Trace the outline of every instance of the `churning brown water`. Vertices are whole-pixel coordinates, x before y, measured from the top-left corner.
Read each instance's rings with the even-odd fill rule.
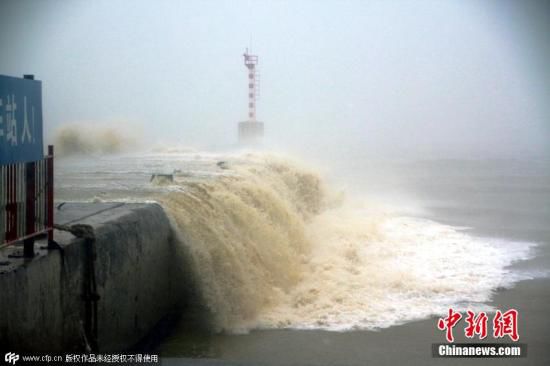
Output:
[[[223,173],[214,178],[197,180],[177,176],[169,191],[157,198],[172,217],[181,240],[191,258],[204,301],[210,310],[216,327],[231,332],[241,332],[256,328],[295,328],[340,330],[381,328],[446,312],[449,306],[457,308],[485,308],[495,289],[509,286],[530,275],[506,269],[512,262],[529,258],[534,244],[469,236],[465,230],[424,219],[398,215],[356,200],[346,199],[325,186],[320,176],[300,164],[267,154],[249,154],[224,163]]]

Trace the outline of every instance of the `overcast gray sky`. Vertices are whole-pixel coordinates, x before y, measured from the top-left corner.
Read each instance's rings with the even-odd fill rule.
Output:
[[[261,96],[257,117],[265,122],[268,139],[274,144],[328,151],[362,150],[380,155],[413,154],[439,156],[535,156],[550,152],[550,6],[549,1],[262,1],[167,1],[0,0],[0,73],[10,75],[33,73],[43,82],[45,126],[48,135],[64,124],[80,123],[117,126],[141,135],[153,143],[164,142],[198,146],[223,146],[236,142],[236,123],[247,116],[247,77],[241,54],[249,43],[260,58]]]

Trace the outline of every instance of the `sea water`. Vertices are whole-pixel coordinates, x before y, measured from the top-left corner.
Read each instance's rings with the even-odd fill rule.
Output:
[[[313,166],[289,157],[265,152],[211,153],[172,150],[130,155],[62,159],[57,162],[56,191],[58,200],[133,201],[153,200],[160,203],[170,216],[198,283],[200,295],[212,327],[193,336],[193,327],[183,326],[159,349],[168,356],[225,357],[215,346],[233,337],[237,349],[250,347],[249,339],[239,346],[239,334],[275,330],[318,330],[336,332],[374,331],[446,313],[448,307],[492,311],[489,303],[497,290],[511,288],[519,281],[547,275],[548,267],[545,258],[548,230],[545,224],[550,216],[550,178],[543,161],[410,160],[390,161],[356,161],[348,165],[319,173]],[[153,173],[174,173],[174,182],[151,179]]]

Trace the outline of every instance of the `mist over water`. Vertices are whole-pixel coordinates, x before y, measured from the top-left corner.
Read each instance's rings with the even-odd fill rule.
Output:
[[[258,118],[265,123],[267,142],[283,151],[301,151],[325,158],[354,159],[361,154],[377,158],[530,158],[550,155],[549,63],[550,55],[550,8],[545,0],[434,1],[229,1],[155,1],[149,0],[113,1],[4,0],[0,5],[0,44],[4,50],[0,59],[0,72],[15,76],[31,73],[44,83],[45,136],[52,142],[59,127],[80,123],[90,126],[100,123],[112,127],[124,120],[124,132],[141,130],[148,146],[160,144],[191,146],[204,150],[235,145],[237,123],[247,116],[247,76],[241,55],[248,46],[258,57],[261,76],[261,98],[257,104]]]
[[[136,134],[127,127],[123,129],[122,125],[117,128],[111,127],[98,127],[81,124],[79,125],[67,125],[59,128],[55,135],[54,142],[57,152],[61,157],[75,156],[108,155],[119,154],[125,152],[129,152],[136,149],[138,145],[137,139],[131,136]]]

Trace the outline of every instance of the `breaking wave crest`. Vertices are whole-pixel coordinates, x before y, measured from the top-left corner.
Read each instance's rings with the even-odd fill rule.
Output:
[[[127,133],[122,133],[122,129],[118,129],[110,127],[91,127],[84,125],[66,125],[57,130],[55,138],[55,145],[57,148],[57,153],[62,156],[89,155],[107,155],[121,153],[135,148],[137,144],[135,138],[129,137]]]
[[[341,202],[326,188],[318,175],[293,163],[275,157],[255,155],[228,164],[227,174],[216,179],[192,182],[175,180],[179,187],[159,199],[171,215],[198,279],[202,297],[218,329],[233,332],[245,331],[254,328],[318,328],[334,330],[381,328],[445,312],[450,307],[483,307],[497,288],[506,287],[523,278],[521,274],[510,271],[507,267],[515,261],[529,258],[533,244],[472,237],[462,230],[427,220],[398,216]]]

